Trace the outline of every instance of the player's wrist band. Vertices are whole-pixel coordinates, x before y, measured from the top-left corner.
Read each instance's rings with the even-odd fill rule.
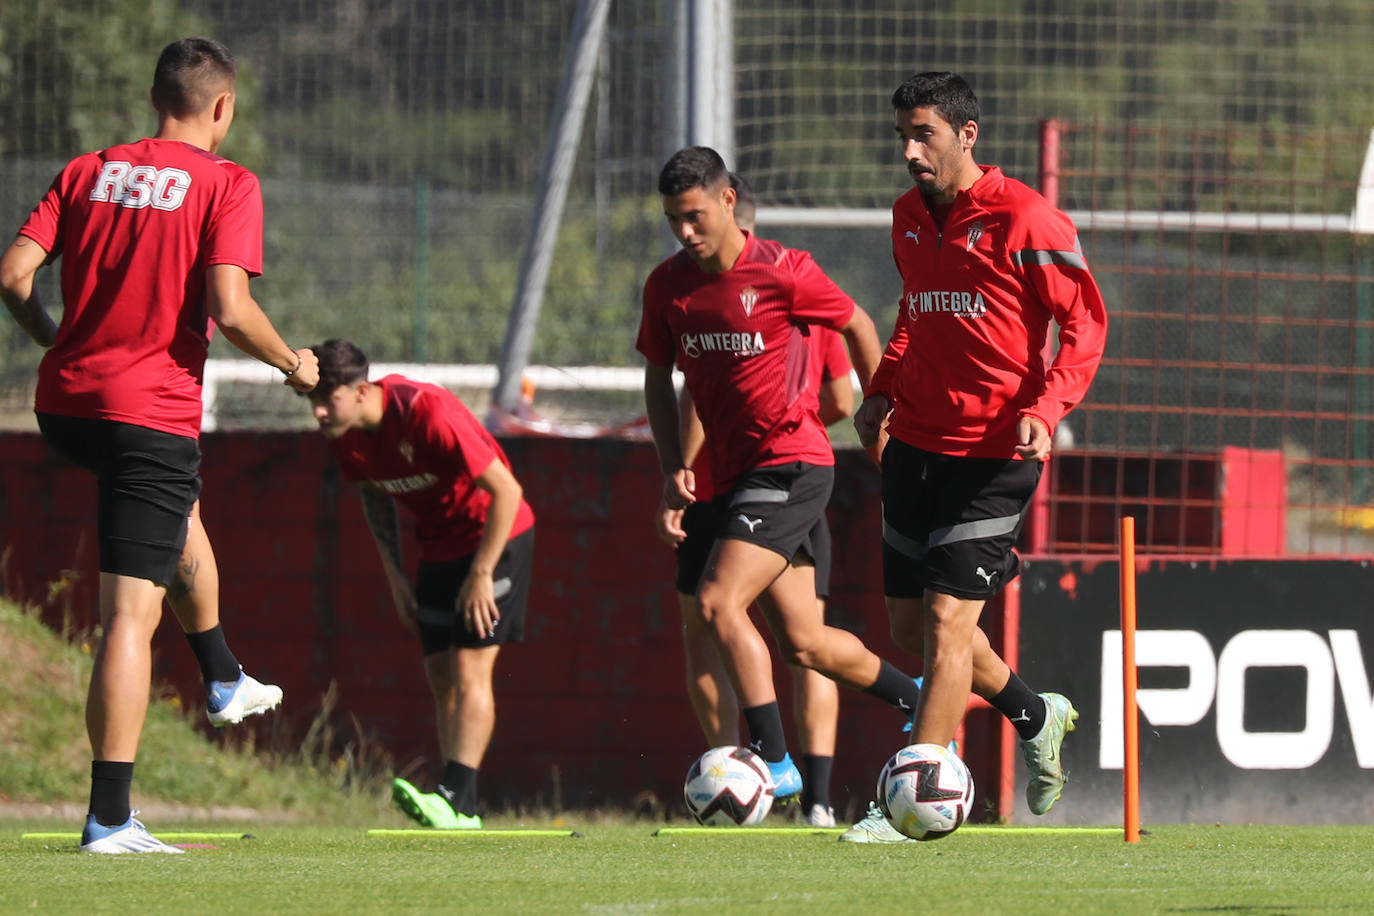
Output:
[[[289,370],[281,370],[285,377],[291,377],[298,371],[302,364],[302,357],[300,353],[296,352],[297,361],[296,366]]]

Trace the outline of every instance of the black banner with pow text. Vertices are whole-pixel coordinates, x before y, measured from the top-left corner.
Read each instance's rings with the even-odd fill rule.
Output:
[[[1374,567],[1359,561],[1152,560],[1138,564],[1137,583],[1137,654],[1142,823],[1244,823],[1311,824],[1370,823],[1374,820],[1374,708],[1369,676],[1374,650]],[[1119,563],[1101,560],[1036,560],[1027,563],[1022,577],[1019,674],[1035,690],[1065,693],[1082,715],[1062,751],[1070,779],[1059,804],[1036,823],[1111,824],[1122,822],[1123,725]],[[1033,818],[1019,806],[1015,818],[1024,824]]]

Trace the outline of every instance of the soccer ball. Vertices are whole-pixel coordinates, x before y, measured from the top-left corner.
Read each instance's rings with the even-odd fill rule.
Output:
[[[759,824],[770,811],[774,798],[774,784],[765,761],[746,747],[722,746],[708,750],[689,769],[684,786],[684,798],[688,809],[700,824],[715,826],[751,826]]]
[[[896,752],[883,767],[878,778],[877,793],[879,808],[892,826],[902,834],[917,840],[933,840],[950,834],[963,823],[971,809],[974,796],[973,780],[964,762],[947,748],[933,744],[919,744],[906,747]]]

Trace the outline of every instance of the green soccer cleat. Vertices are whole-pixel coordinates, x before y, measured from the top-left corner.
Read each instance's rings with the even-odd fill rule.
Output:
[[[468,816],[456,812],[446,799],[438,793],[423,793],[405,779],[395,778],[392,785],[393,800],[402,811],[423,826],[444,830],[481,829],[482,823],[480,816]]]
[[[1023,757],[1030,772],[1026,790],[1026,797],[1031,813],[1043,816],[1061,796],[1066,779],[1061,760],[1061,747],[1067,733],[1075,729],[1075,721],[1079,715],[1066,697],[1055,693],[1043,693],[1039,695],[1046,703],[1046,720],[1039,733],[1034,738],[1021,741]]]
[[[875,803],[870,801],[866,816],[843,833],[837,838],[841,842],[866,843],[908,843],[916,841],[897,831],[889,822]]]

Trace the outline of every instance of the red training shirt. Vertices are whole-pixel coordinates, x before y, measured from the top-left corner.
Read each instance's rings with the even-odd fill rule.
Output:
[[[983,167],[984,175],[968,190],[959,192],[942,228],[934,221],[918,188],[905,193],[894,205],[892,236],[894,257],[904,284],[894,331],[867,393],[885,393],[893,407],[887,432],[909,445],[940,454],[1013,458],[1020,415],[1039,417],[1051,431],[1088,390],[1105,348],[1107,317],[1101,294],[1086,265],[1072,221],[1035,191],[992,167]],[[1042,354],[1051,318],[1060,324],[1059,350],[1047,370]]]
[[[253,276],[261,274],[263,210],[258,180],[250,171],[226,159],[180,141],[146,139],[77,157],[62,170],[19,232],[61,257],[62,316],[54,346],[47,351],[40,366],[35,410],[59,415],[112,420],[194,438],[200,434],[202,372],[213,328],[204,305],[205,269],[216,264],[237,265]]]
[[[511,467],[501,447],[456,395],[441,386],[414,381],[399,375],[389,375],[376,382],[383,389],[384,407],[380,426],[374,433],[354,428],[331,442],[345,480],[375,487],[389,494],[415,518],[421,561],[438,563],[458,559],[474,553],[480,542],[492,496],[474,481],[496,459]],[[508,538],[518,537],[534,525],[534,514],[523,498]]]
[[[808,390],[817,396],[817,411],[819,417],[819,390],[823,383],[843,376],[847,378],[852,368],[843,335],[828,328],[812,326],[807,340],[811,350],[808,365]],[[712,476],[704,448],[698,455],[692,466],[695,478],[695,496],[698,501],[707,501],[713,497]]]
[[[729,489],[736,477],[749,469],[797,461],[824,466],[834,465],[833,452],[817,413],[816,387],[807,383],[811,358],[806,325],[814,324],[838,330],[848,324],[856,304],[814,263],[810,255],[746,233],[746,244],[734,266],[720,273],[705,272],[683,251],[664,261],[648,276],[643,295],[643,315],[636,346],[653,365],[666,366],[676,362],[695,401],[704,429],[707,455],[717,490]]]

